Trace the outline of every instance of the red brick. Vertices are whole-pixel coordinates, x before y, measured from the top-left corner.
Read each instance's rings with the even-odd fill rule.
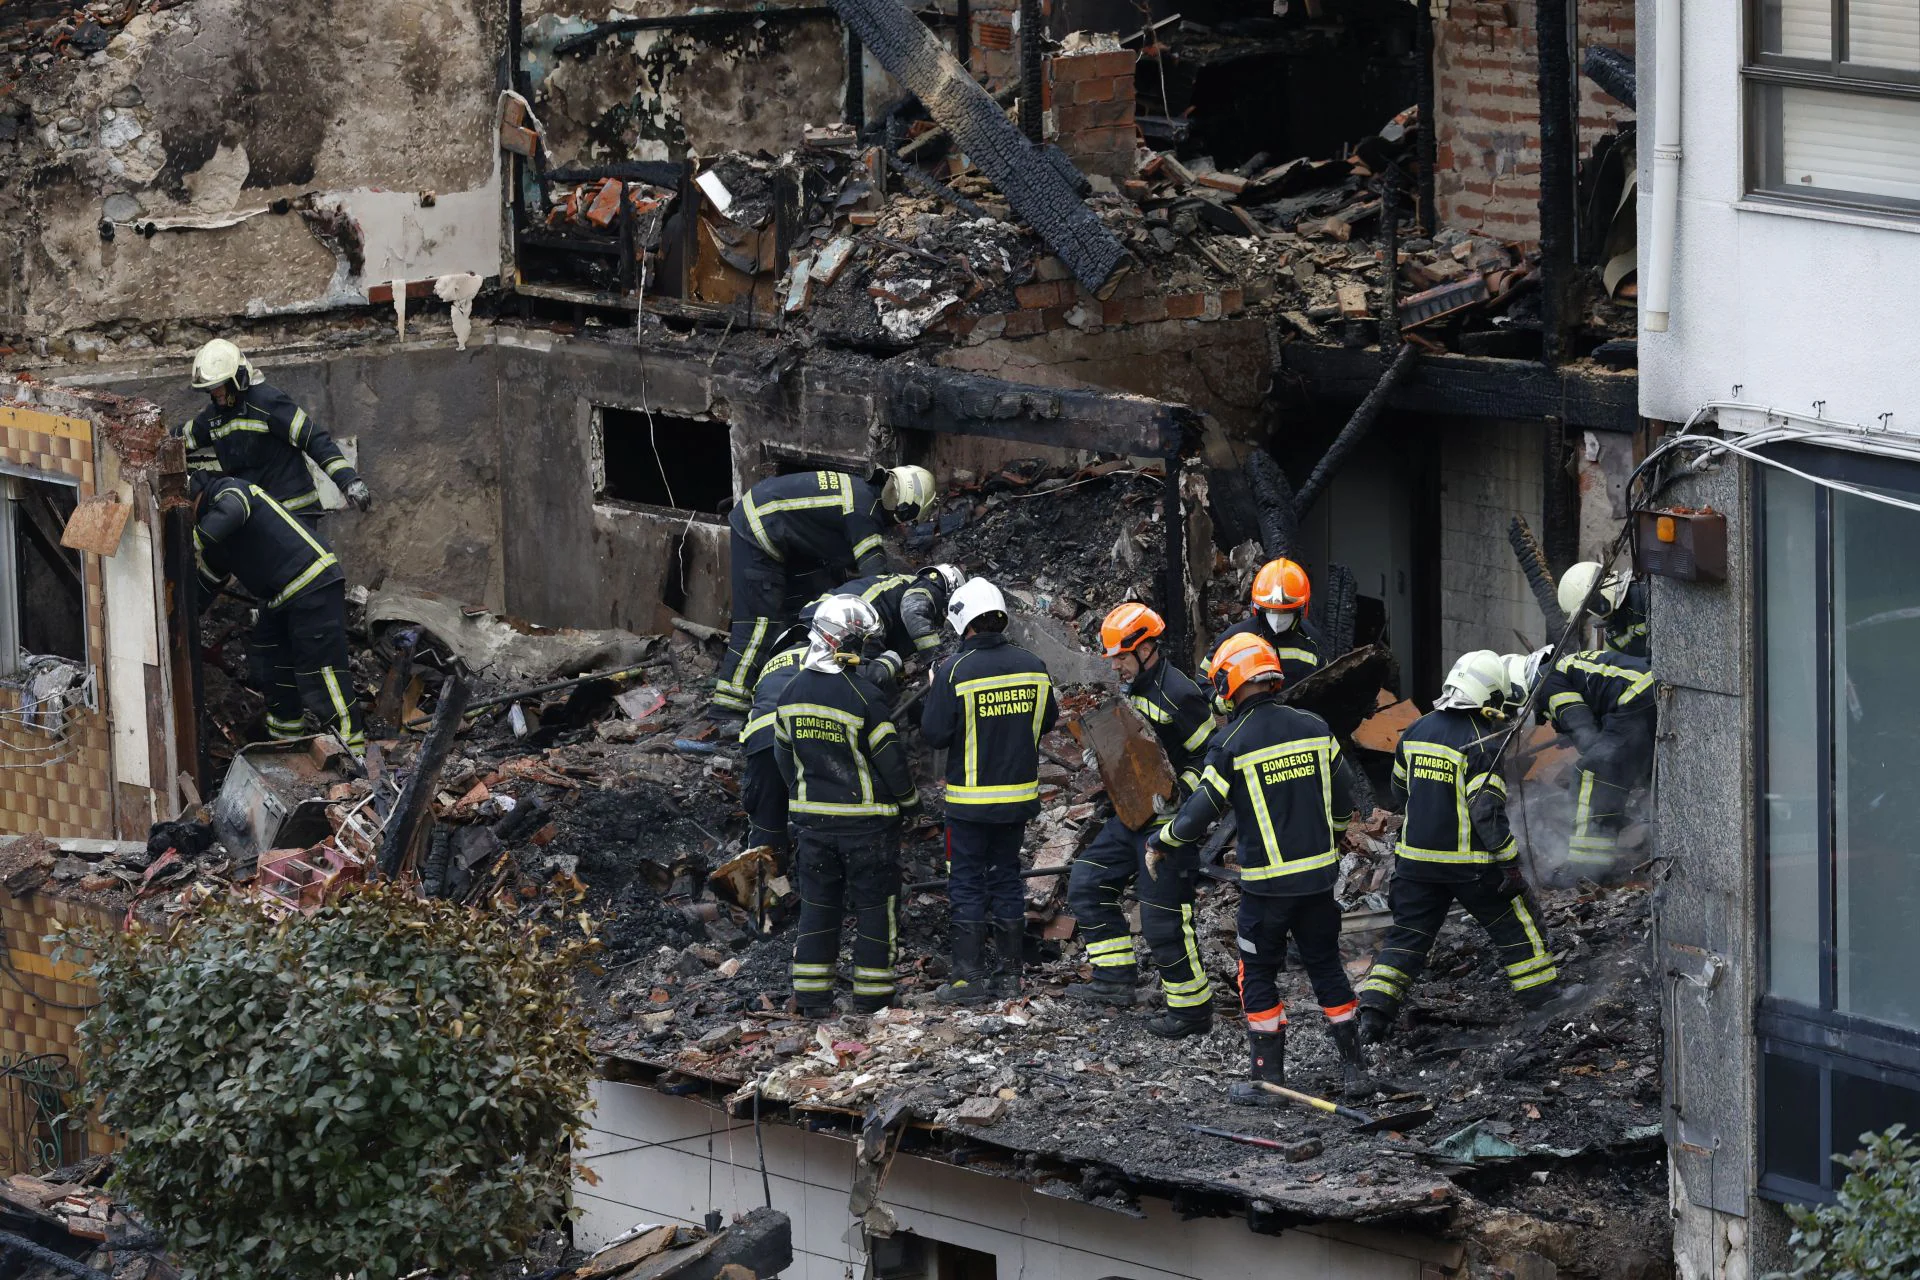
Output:
[[[1064,306],[1048,308],[1038,314],[1043,318],[1043,325],[1046,330],[1055,331],[1068,327],[1065,316],[1069,308]]]
[[[1199,318],[1205,310],[1206,295],[1197,293],[1174,295],[1166,298],[1165,303],[1167,318],[1174,319]]]
[[[1101,304],[1101,318],[1103,325],[1119,325],[1126,322],[1126,301],[1118,298],[1108,300]]]
[[[1236,314],[1242,311],[1245,305],[1244,292],[1241,288],[1236,287],[1224,290],[1220,293],[1221,306],[1224,313],[1229,315]]]
[[[1138,55],[1128,49],[1100,53],[1065,55],[1055,58],[1055,65],[1070,64],[1076,69],[1076,78],[1110,78],[1134,73]]]
[[[1095,128],[1109,128],[1121,125],[1132,125],[1135,104],[1132,99],[1120,101],[1110,99],[1091,103],[1063,105],[1057,109],[1061,134],[1076,133]]]
[[[1130,324],[1153,323],[1167,319],[1169,314],[1167,300],[1163,295],[1135,296],[1125,300],[1125,321]]]
[[[1038,309],[1062,305],[1071,298],[1070,285],[1062,280],[1024,284],[1016,288],[1016,298],[1022,308]]]
[[[1044,312],[1037,310],[1023,310],[1006,314],[1004,337],[1021,337],[1037,335],[1045,329]]]
[[[1114,97],[1114,81],[1110,78],[1096,78],[1079,81],[1074,87],[1074,102],[1083,104],[1087,103],[1111,101]]]

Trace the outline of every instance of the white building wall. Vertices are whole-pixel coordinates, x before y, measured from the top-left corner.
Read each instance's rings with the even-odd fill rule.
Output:
[[[1144,1201],[1145,1220],[1039,1194],[1024,1183],[906,1154],[895,1158],[880,1198],[905,1230],[922,1237],[993,1255],[1000,1280],[1362,1280],[1423,1280],[1423,1261],[1455,1263],[1459,1249],[1423,1237],[1343,1228],[1300,1229],[1277,1236],[1255,1235],[1241,1218],[1180,1219],[1164,1201]],[[705,1103],[663,1095],[646,1087],[602,1081],[596,1088],[598,1110],[580,1159],[600,1181],[576,1185],[576,1241],[591,1248],[641,1223],[699,1224],[710,1207],[730,1217],[765,1203],[752,1121],[732,1121]],[[796,1262],[785,1274],[793,1280],[843,1280],[866,1272],[848,1204],[855,1145],[844,1137],[767,1122],[761,1126],[773,1205],[790,1215]]]
[[[1741,102],[1743,5],[1732,0],[1682,5],[1682,152],[1675,272],[1668,332],[1639,334],[1640,399],[1644,417],[1684,422],[1706,401],[1733,399],[1809,414],[1819,400],[1826,419],[1880,428],[1882,413],[1893,430],[1920,435],[1920,339],[1916,339],[1913,282],[1920,277],[1920,221],[1841,212],[1787,210],[1742,199],[1745,128]],[[1655,0],[1642,0],[1637,15],[1640,105],[1639,240],[1643,255],[1650,239],[1656,50],[1654,43]]]
[[[1507,538],[1509,522],[1516,513],[1525,517],[1538,536],[1542,530],[1542,426],[1486,420],[1450,424],[1444,436],[1441,463],[1441,664],[1443,672],[1461,653],[1483,648],[1505,653],[1523,649],[1519,636],[1527,637],[1529,648],[1544,642],[1546,626]]]

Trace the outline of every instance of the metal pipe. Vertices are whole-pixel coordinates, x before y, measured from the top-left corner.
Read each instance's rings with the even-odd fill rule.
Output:
[[[1656,0],[1655,44],[1654,147],[1652,170],[1653,199],[1649,245],[1642,261],[1641,296],[1643,327],[1650,332],[1666,332],[1669,326],[1671,285],[1677,228],[1678,187],[1681,159],[1681,16],[1679,0]]]

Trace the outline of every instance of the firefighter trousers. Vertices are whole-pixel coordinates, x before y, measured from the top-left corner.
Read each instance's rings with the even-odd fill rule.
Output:
[[[1389,897],[1393,921],[1384,944],[1360,990],[1361,1005],[1394,1014],[1423,971],[1435,939],[1453,902],[1458,901],[1486,930],[1496,947],[1513,991],[1526,992],[1554,982],[1558,972],[1527,894],[1507,898],[1500,893],[1498,871],[1464,882],[1434,882],[1397,875],[1391,880]]]
[[[1582,759],[1587,767],[1577,770],[1574,777],[1574,816],[1569,841],[1569,865],[1589,878],[1602,878],[1615,869],[1617,838],[1628,817],[1628,802],[1632,792],[1650,778],[1653,737],[1652,714],[1618,714],[1607,717],[1602,726],[1600,739]]]
[[[1159,971],[1167,1008],[1173,1014],[1192,1018],[1211,1017],[1212,989],[1201,961],[1195,929],[1196,850],[1171,851],[1160,864],[1157,875],[1150,874],[1144,864],[1145,834],[1140,837],[1141,860],[1136,878],[1142,936]]]
[[[1250,1031],[1271,1033],[1288,1023],[1277,977],[1284,971],[1289,936],[1294,941],[1319,1006],[1332,1023],[1353,1019],[1358,1006],[1339,954],[1341,911],[1332,891],[1287,897],[1250,894],[1242,890],[1237,917],[1240,999]]]
[[[975,822],[949,818],[947,832],[951,920],[955,925],[999,923],[1025,919],[1024,887],[1020,874],[1020,853],[1026,824]]]
[[[1105,982],[1132,982],[1135,970],[1135,957],[1132,935],[1121,907],[1123,897],[1134,882],[1148,832],[1132,832],[1117,816],[1110,818],[1073,862],[1068,885],[1068,902],[1086,950],[1088,962]]]
[[[786,567],[771,557],[751,538],[734,529],[730,542],[730,626],[728,646],[717,673],[713,701],[716,705],[745,713],[752,704],[751,692],[780,628],[789,587]]]
[[[269,734],[278,739],[304,737],[309,716],[319,726],[336,734],[352,751],[365,748],[351,680],[346,632],[345,582],[341,581],[306,590],[278,608],[262,608],[249,639],[257,670],[263,676]]]
[[[801,899],[791,970],[793,989],[803,1004],[827,1004],[833,991],[843,923],[847,914],[854,916],[853,989],[855,996],[886,998],[894,994],[894,966],[897,954],[897,908],[900,886],[898,829],[888,828],[854,832],[828,832],[798,828],[795,856]]]

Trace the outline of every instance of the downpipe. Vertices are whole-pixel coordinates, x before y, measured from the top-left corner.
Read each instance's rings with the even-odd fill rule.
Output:
[[[1678,210],[1678,184],[1681,160],[1681,23],[1680,0],[1657,0],[1655,39],[1656,74],[1654,112],[1653,200],[1650,239],[1641,274],[1644,330],[1665,333],[1669,327],[1671,289]]]

